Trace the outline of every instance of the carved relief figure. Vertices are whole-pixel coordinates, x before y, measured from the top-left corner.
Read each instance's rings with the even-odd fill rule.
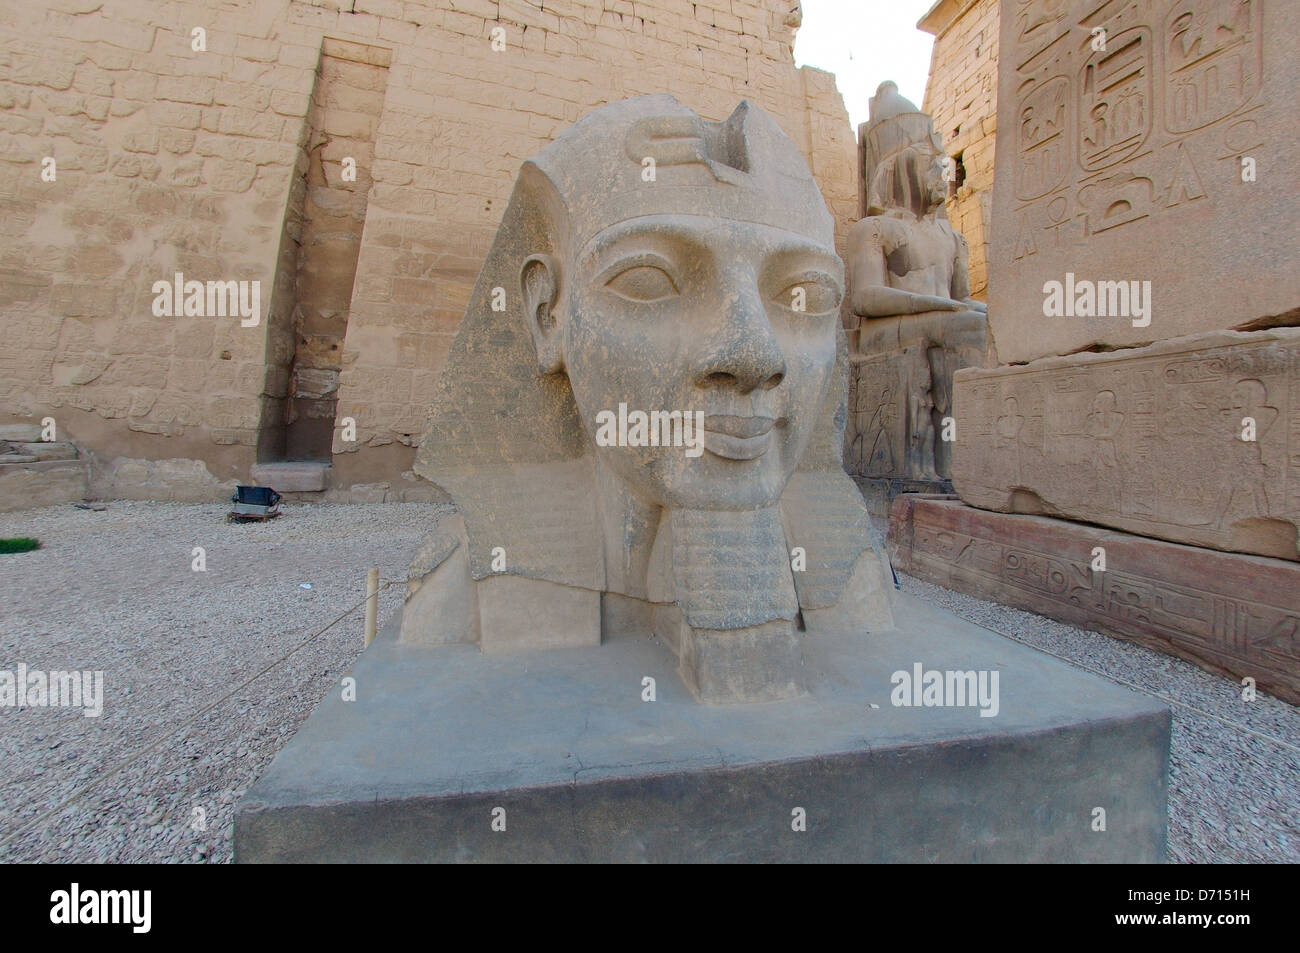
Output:
[[[924,478],[935,473],[935,438],[932,414],[934,403],[932,391],[932,380],[927,351],[913,348],[908,365],[911,370],[908,392],[908,453],[907,468],[909,476]]]
[[[1097,394],[1085,422],[1085,432],[1092,442],[1092,462],[1096,493],[1110,506],[1116,509],[1122,508],[1120,498],[1123,482],[1116,450],[1116,439],[1127,415],[1116,411],[1116,396],[1113,391],[1105,390]]]
[[[1019,412],[1019,404],[1017,398],[1008,396],[1004,400],[1002,414],[997,418],[995,426],[995,436],[997,452],[997,467],[1000,475],[1004,476],[1003,485],[1010,488],[1018,485],[1021,480],[1020,453],[1020,435],[1025,419]]]
[[[880,393],[877,404],[866,426],[866,433],[873,435],[870,452],[867,461],[870,468],[869,472],[896,472],[898,463],[893,441],[896,412],[896,398],[893,388],[883,388]]]
[[[1268,468],[1262,457],[1260,442],[1279,416],[1278,408],[1267,405],[1267,390],[1262,381],[1246,378],[1235,385],[1228,410],[1234,478],[1224,491],[1219,527],[1224,528],[1247,519],[1266,517],[1269,513],[1267,489],[1269,481]],[[1250,439],[1242,439],[1249,422],[1253,429]]]
[[[849,239],[850,307],[859,320],[855,346],[861,354],[892,353],[915,347],[923,359],[935,347],[947,353],[923,374],[912,374],[913,393],[908,395],[907,431],[897,436],[910,472],[891,475],[937,480],[950,474],[936,470],[935,426],[919,426],[919,402],[936,403],[932,389],[944,395],[951,394],[951,373],[960,367],[983,364],[987,340],[986,305],[970,297],[967,242],[947,221],[945,208],[947,160],[931,119],[898,93],[895,83],[883,83],[871,101],[871,117],[864,137],[867,215],[853,227]],[[945,379],[936,384],[932,373],[941,368]],[[924,396],[914,390],[924,386]]]

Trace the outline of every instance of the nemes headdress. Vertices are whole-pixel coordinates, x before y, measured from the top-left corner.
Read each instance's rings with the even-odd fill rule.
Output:
[[[493,546],[509,547],[506,572],[606,592],[601,525],[595,509],[595,465],[566,376],[540,373],[520,293],[520,267],[530,255],[547,252],[563,262],[600,231],[625,220],[649,214],[707,215],[792,230],[833,247],[833,220],[800,152],[765,112],[743,101],[725,122],[708,122],[666,94],[614,102],[583,117],[524,165],[448,357],[415,464],[416,473],[447,490],[462,511],[468,536],[472,578],[490,576]],[[827,527],[856,522],[866,523],[859,495],[841,468],[847,359],[841,333],[834,378],[808,447],[783,499],[803,493],[793,506],[802,519],[827,520]],[[799,573],[800,600],[833,605],[853,563]],[[506,289],[507,311],[492,311],[493,288]]]
[[[651,202],[655,214],[699,214],[784,228],[833,245],[833,220],[802,155],[769,115],[744,100],[724,122],[706,121],[669,95],[651,95],[612,103],[580,119],[524,165],[520,180],[544,179],[564,207],[569,241],[575,251],[601,229],[646,214]]]

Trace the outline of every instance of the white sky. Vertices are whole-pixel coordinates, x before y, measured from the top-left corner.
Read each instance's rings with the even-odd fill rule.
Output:
[[[915,24],[934,5],[934,0],[802,0],[803,14],[802,25],[797,32],[794,52],[795,64],[813,66],[834,73],[854,127],[868,119],[868,102],[881,82],[891,79],[897,83],[901,94],[922,109],[933,37],[916,29]]]

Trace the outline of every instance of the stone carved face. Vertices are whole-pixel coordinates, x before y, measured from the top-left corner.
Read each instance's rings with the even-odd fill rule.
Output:
[[[887,161],[875,174],[869,203],[874,215],[892,209],[908,210],[919,217],[944,204],[947,197],[947,169],[944,153],[935,150],[928,142],[907,147]]]
[[[645,501],[665,506],[711,509],[745,509],[777,502],[805,449],[830,382],[835,359],[838,312],[843,293],[843,264],[831,246],[776,227],[704,215],[650,213],[601,229],[563,263],[538,255],[525,263],[523,279],[528,314],[541,315],[535,335],[542,369],[567,373],[582,423],[600,460]],[[596,436],[601,411],[616,413],[621,403],[630,411],[704,412],[703,453],[692,457],[680,446],[598,446]]]
[[[927,197],[929,207],[936,207],[944,203],[947,197],[947,164],[943,153],[930,153],[927,155],[923,154],[922,163],[927,157],[929,161],[924,167],[924,193]]]
[[[474,581],[500,575],[495,548],[506,548],[510,575],[678,606],[681,625],[693,631],[747,630],[729,652],[748,654],[750,630],[785,631],[802,607],[821,608],[848,583],[866,542],[861,497],[841,468],[847,356],[839,312],[844,265],[834,252],[834,221],[801,153],[770,115],[744,101],[723,121],[707,121],[669,96],[654,95],[608,104],[578,120],[523,165],[443,370],[413,470],[451,494],[463,515],[469,574]],[[702,414],[704,439],[689,446],[603,439],[621,404],[629,427],[633,415]],[[824,557],[794,576],[786,536],[822,540]],[[780,635],[775,651],[786,653],[794,643]]]

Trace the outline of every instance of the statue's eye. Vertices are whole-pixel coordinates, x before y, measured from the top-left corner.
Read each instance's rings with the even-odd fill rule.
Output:
[[[621,272],[606,282],[606,287],[621,297],[631,301],[642,303],[650,303],[674,296],[679,293],[671,277],[662,269],[653,265],[636,265]]]
[[[837,309],[841,301],[841,293],[837,285],[828,279],[812,279],[793,283],[776,296],[776,301],[792,311],[819,314]]]

